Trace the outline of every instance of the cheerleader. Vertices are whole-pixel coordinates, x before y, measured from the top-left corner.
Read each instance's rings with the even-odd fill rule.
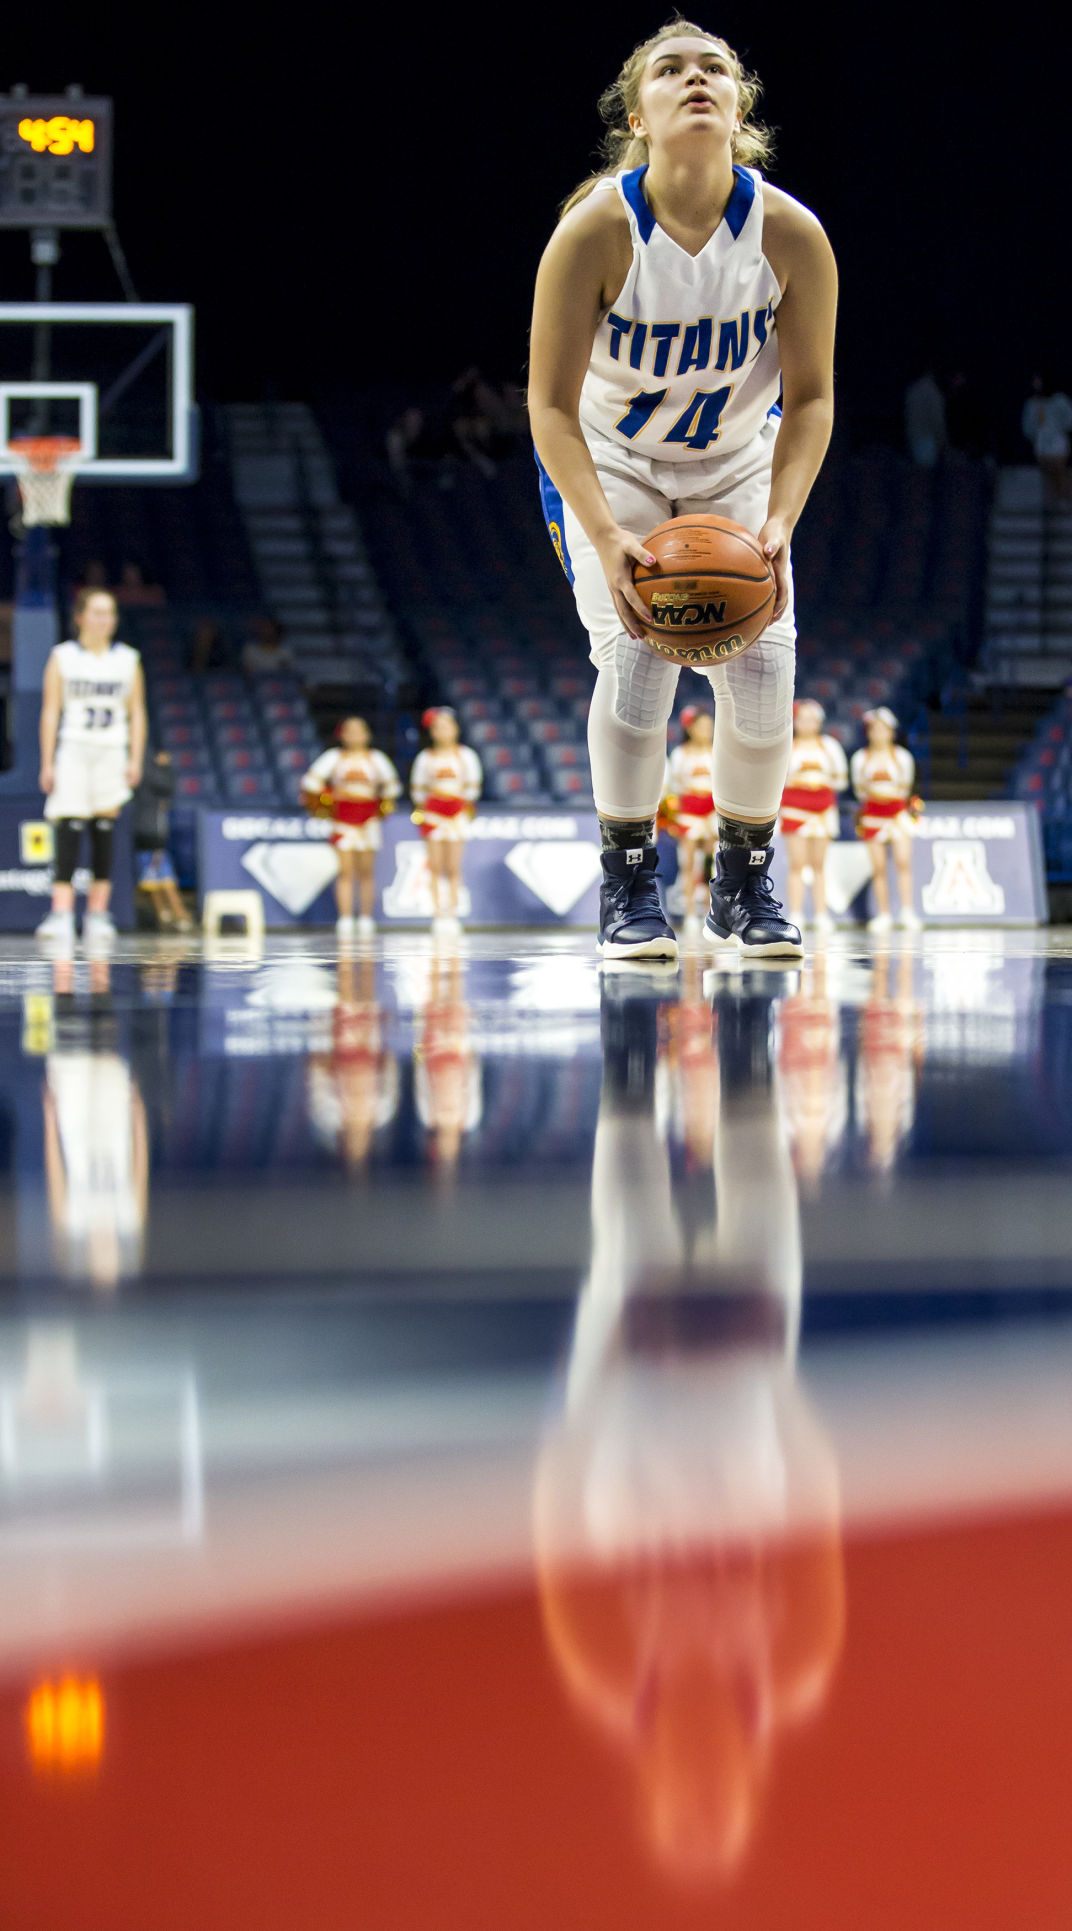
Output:
[[[410,795],[415,808],[413,818],[426,842],[433,903],[433,929],[442,934],[457,933],[463,849],[483,781],[482,765],[475,751],[461,743],[457,717],[450,707],[434,707],[423,714],[421,722],[431,742],[415,759],[410,778]]]
[[[335,827],[331,837],[340,864],[335,888],[338,915],[336,929],[341,938],[374,936],[375,861],[382,844],[382,817],[401,793],[401,783],[391,759],[371,746],[371,731],[363,717],[344,717],[336,729],[337,744],[316,759],[301,781],[302,798],[310,808],[331,817]],[[354,921],[354,880],[359,890],[360,916]]]
[[[793,705],[793,741],[780,814],[780,828],[786,841],[789,875],[787,896],[790,918],[800,925],[803,920],[805,867],[811,867],[815,930],[823,934],[833,931],[833,922],[826,905],[825,863],[829,841],[838,835],[837,793],[845,789],[850,778],[844,752],[836,739],[821,732],[826,712],[815,699],[802,699]]]
[[[869,845],[877,913],[869,922],[869,930],[883,934],[892,928],[887,867],[887,847],[892,848],[900,896],[899,922],[903,929],[919,930],[922,922],[912,905],[911,838],[922,803],[913,796],[915,765],[911,754],[896,742],[898,719],[888,707],[882,706],[865,713],[864,721],[868,744],[856,752],[851,761],[852,786],[860,806],[857,818],[858,835]]]
[[[679,840],[679,860],[686,917],[691,925],[706,908],[706,889],[703,858],[714,854],[717,835],[717,817],[712,792],[713,719],[710,713],[693,704],[683,708],[680,719],[685,740],[673,750],[667,762],[663,813],[673,836]]]

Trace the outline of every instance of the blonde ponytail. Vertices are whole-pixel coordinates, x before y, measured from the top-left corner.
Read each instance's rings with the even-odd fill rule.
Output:
[[[608,129],[602,141],[603,167],[580,183],[564,201],[559,211],[561,218],[590,194],[600,181],[648,164],[649,157],[647,141],[634,135],[629,126],[629,116],[637,110],[644,69],[652,52],[664,41],[684,36],[708,40],[724,55],[737,88],[741,124],[732,142],[733,161],[744,166],[767,167],[773,158],[773,135],[765,125],[750,119],[763,89],[757,76],[746,71],[738,55],[723,39],[682,18],[674,18],[632,51],[615,80],[601,95],[598,106]]]

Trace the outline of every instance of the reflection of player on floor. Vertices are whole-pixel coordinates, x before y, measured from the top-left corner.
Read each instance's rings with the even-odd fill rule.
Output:
[[[655,1121],[655,1003],[629,994],[608,1014],[614,988],[604,990],[604,1079],[593,1164],[591,1269],[578,1303],[563,1406],[542,1451],[534,1500],[540,1599],[550,1651],[574,1703],[635,1773],[642,1827],[662,1868],[690,1881],[726,1881],[739,1870],[755,1830],[781,1736],[823,1707],[840,1650],[845,1616],[837,1476],[833,1453],[794,1374],[802,1272],[796,1192],[769,1078],[770,996],[733,992],[718,1002],[718,1069],[721,1103],[715,1146],[717,1229],[687,1262],[671,1189],[668,1155]]]
[[[881,706],[864,714],[868,745],[855,753],[851,761],[852,785],[859,804],[857,827],[859,836],[868,843],[877,911],[868,928],[875,932],[887,932],[892,928],[887,865],[888,851],[892,851],[900,895],[899,925],[909,930],[918,930],[922,922],[912,906],[911,839],[921,802],[912,796],[916,767],[909,751],[896,743],[898,719],[889,707]]]
[[[702,860],[705,855],[713,855],[717,836],[717,819],[711,787],[711,769],[714,722],[710,713],[690,704],[680,714],[685,740],[671,752],[667,764],[663,810],[672,833],[679,841],[679,860],[686,919],[693,920],[706,897]]]
[[[338,1149],[348,1169],[362,1168],[367,1162],[374,1134],[390,1122],[398,1108],[399,1084],[397,1057],[384,1044],[383,1014],[376,998],[375,965],[371,958],[356,961],[352,953],[342,953],[338,966],[338,1002],[332,1015],[332,1047],[330,1053],[312,1055],[307,1065],[310,1114],[321,1136]]]
[[[786,840],[789,875],[787,896],[790,915],[798,925],[803,923],[805,868],[811,868],[815,929],[827,935],[834,927],[827,909],[825,871],[829,841],[838,836],[837,794],[847,787],[849,775],[844,752],[838,740],[821,732],[826,713],[815,699],[804,699],[794,704],[794,735],[780,815],[780,828]]]
[[[375,858],[382,845],[382,819],[402,790],[394,763],[382,752],[372,748],[370,727],[362,717],[352,716],[342,720],[336,730],[337,746],[328,749],[315,761],[300,783],[304,801],[312,808],[323,808],[335,823],[332,839],[340,865],[335,888],[339,937],[354,937],[353,890],[356,878],[361,910],[355,929],[361,938],[374,935]]]
[[[114,597],[106,590],[81,591],[74,606],[78,641],[65,641],[52,650],[46,667],[40,725],[41,789],[46,795],[45,816],[55,824],[55,861],[51,912],[38,930],[40,937],[74,941],[74,880],[83,830],[89,828],[93,881],[89,891],[85,935],[88,943],[109,943],[116,932],[109,912],[115,819],[141,778],[146,729],[144,681],[138,652],[114,639],[118,615]]]
[[[97,960],[90,965],[90,1005],[85,1011],[76,1007],[72,961],[60,960],[54,968],[55,1046],[46,1059],[43,1096],[45,1169],[50,1213],[58,1263],[66,1274],[87,1278],[95,1288],[109,1289],[140,1268],[148,1199],[149,1155],[144,1102],[127,1060],[116,1050],[107,961]]]
[[[426,842],[432,893],[434,928],[442,933],[457,932],[463,852],[475,805],[483,786],[483,771],[476,752],[461,743],[456,713],[449,707],[436,707],[424,713],[421,722],[431,741],[416,757],[410,777],[410,791],[415,810],[412,816]]]
[[[549,532],[573,588],[599,671],[589,718],[589,749],[604,850],[600,940],[603,957],[676,956],[676,942],[658,900],[653,826],[665,770],[665,735],[680,670],[645,644],[633,565],[649,559],[642,538],[662,521],[689,512],[720,513],[756,533],[778,582],[772,621],[759,641],[707,675],[717,698],[712,783],[719,817],[719,855],[705,931],[713,944],[800,957],[800,934],[782,915],[769,887],[771,844],[790,745],[795,633],[789,553],[791,535],[822,462],[831,430],[836,273],[830,245],[814,215],[755,171],[769,156],[770,137],[752,118],[759,90],[726,43],[685,22],[674,22],[637,48],[600,104],[610,125],[606,170],[572,195],[539,269],[532,326],[530,412]]]

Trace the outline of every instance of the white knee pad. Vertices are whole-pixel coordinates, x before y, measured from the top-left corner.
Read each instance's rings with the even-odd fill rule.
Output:
[[[646,645],[621,635],[614,649],[614,664],[600,667],[589,713],[588,738],[594,797],[598,812],[607,817],[629,819],[655,815],[662,795],[666,761],[666,735],[679,673],[677,667],[663,662]]]
[[[795,663],[794,651],[788,644],[763,638],[728,665],[706,673],[716,698],[713,762],[713,787],[716,806],[727,815],[753,819],[776,817],[782,796],[792,742],[792,710]]]

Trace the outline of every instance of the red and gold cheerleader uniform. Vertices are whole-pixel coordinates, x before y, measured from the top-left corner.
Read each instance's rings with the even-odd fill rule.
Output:
[[[839,742],[831,736],[823,735],[816,738],[794,738],[780,810],[780,828],[783,835],[801,834],[806,837],[832,839],[837,838],[839,827],[837,794],[848,786],[849,774],[845,754]]]
[[[429,747],[420,752],[414,762],[410,780],[410,791],[421,836],[436,841],[462,841],[468,836],[473,807],[482,790],[483,770],[477,754],[469,746],[459,745],[445,748]]]
[[[302,791],[309,797],[330,793],[330,813],[335,826],[331,841],[339,850],[362,852],[377,851],[381,848],[383,807],[400,795],[402,787],[395,766],[382,752],[373,749],[357,750],[333,747],[319,756],[302,780]]]
[[[671,811],[663,811],[672,835],[698,841],[717,838],[717,817],[711,788],[712,746],[699,747],[685,741],[671,752],[667,762],[664,789],[668,803],[673,800]]]
[[[915,813],[911,808],[915,774],[914,759],[904,747],[893,745],[884,747],[866,747],[856,752],[851,761],[852,786],[860,806],[857,821],[858,835],[865,840],[886,843],[895,838],[912,836],[915,828]]]

